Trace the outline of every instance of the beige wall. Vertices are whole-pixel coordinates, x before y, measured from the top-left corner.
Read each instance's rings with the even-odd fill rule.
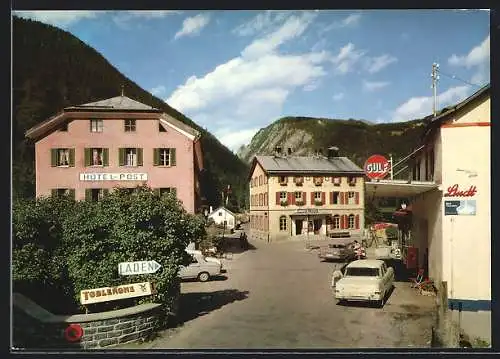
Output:
[[[353,235],[360,234],[364,225],[364,178],[361,176],[357,177],[356,183],[353,187],[347,183],[347,176],[343,175],[340,186],[335,186],[332,182],[332,175],[323,176],[323,182],[321,186],[315,186],[312,175],[304,175],[303,186],[296,185],[294,181],[294,175],[287,176],[288,180],[286,186],[279,184],[279,177],[274,175],[267,178],[261,166],[257,163],[251,178],[257,178],[257,187],[250,187],[250,196],[261,193],[268,193],[268,206],[250,205],[250,216],[262,216],[264,223],[268,224],[269,231],[257,229],[252,226],[250,230],[252,237],[267,240],[269,234],[269,240],[279,240],[286,239],[295,234],[295,223],[292,219],[291,215],[295,214],[299,209],[318,209],[319,215],[309,215],[309,220],[316,218],[323,218],[320,234],[326,235],[327,233],[325,214],[336,215],[350,215],[351,214],[359,216],[359,229],[344,229],[338,230],[344,232],[348,231]],[[294,192],[298,191],[303,192],[305,203],[303,206],[296,205],[289,203],[286,207],[276,203],[276,193],[281,191],[296,193]],[[330,192],[359,192],[359,203],[345,204],[330,204]],[[320,206],[311,203],[311,192],[325,192],[325,204]],[[286,231],[280,231],[280,217],[284,215],[287,219],[287,227]],[[307,216],[299,217],[293,216],[294,219],[302,218],[304,222],[303,225],[303,234],[307,234]],[[259,185],[258,179],[261,174],[264,179],[262,185]]]

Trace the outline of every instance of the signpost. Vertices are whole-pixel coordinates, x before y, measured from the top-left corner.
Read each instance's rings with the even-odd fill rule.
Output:
[[[122,285],[114,287],[106,287],[94,289],[90,289],[82,290],[80,294],[80,301],[82,305],[92,304],[96,303],[130,298],[142,296],[153,295],[153,290],[151,282],[142,282],[140,283],[134,283]]]
[[[123,262],[118,264],[118,273],[121,275],[132,275],[151,274],[156,272],[162,267],[159,263],[154,260],[150,261],[145,261]]]
[[[364,171],[367,177],[371,179],[383,179],[389,172],[391,167],[389,162],[384,156],[376,154],[369,157],[366,161],[364,165]]]

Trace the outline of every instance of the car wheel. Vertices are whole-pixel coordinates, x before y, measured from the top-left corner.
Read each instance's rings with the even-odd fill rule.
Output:
[[[198,275],[198,279],[200,282],[204,282],[208,281],[208,280],[210,277],[209,273],[205,272],[203,272]]]

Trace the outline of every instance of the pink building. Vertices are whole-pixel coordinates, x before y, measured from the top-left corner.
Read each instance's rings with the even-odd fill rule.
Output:
[[[200,133],[187,125],[157,109],[123,96],[112,98],[77,106],[68,107],[56,115],[28,130],[26,136],[35,141],[36,197],[68,193],[74,196],[76,200],[97,200],[114,187],[131,188],[145,184],[161,193],[174,192],[187,211],[193,213],[199,211],[201,204],[199,173],[203,169]]]

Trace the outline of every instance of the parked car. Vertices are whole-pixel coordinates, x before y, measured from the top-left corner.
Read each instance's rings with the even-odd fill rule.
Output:
[[[222,265],[222,263],[220,259],[213,257],[209,256],[205,256],[205,260],[209,262],[212,262]],[[201,250],[190,249],[186,249],[186,252],[192,255],[198,255],[203,256],[203,254]]]
[[[222,268],[222,264],[206,260],[204,256],[198,254],[194,254],[190,256],[192,257],[190,264],[186,266],[181,266],[178,274],[181,279],[190,279],[197,278],[199,281],[204,282],[208,281],[212,277],[214,277],[219,275],[223,272]]]
[[[331,260],[350,261],[354,260],[356,257],[353,240],[349,238],[335,238],[327,247],[323,247],[319,249],[318,257],[322,260],[327,261]]]
[[[379,307],[383,307],[387,295],[393,286],[394,280],[394,271],[392,267],[387,267],[385,261],[373,259],[363,259],[351,262],[345,268],[345,272],[335,271],[332,280],[332,284],[335,284],[335,298],[341,301],[368,301],[377,303]],[[340,279],[334,280],[340,276]]]

